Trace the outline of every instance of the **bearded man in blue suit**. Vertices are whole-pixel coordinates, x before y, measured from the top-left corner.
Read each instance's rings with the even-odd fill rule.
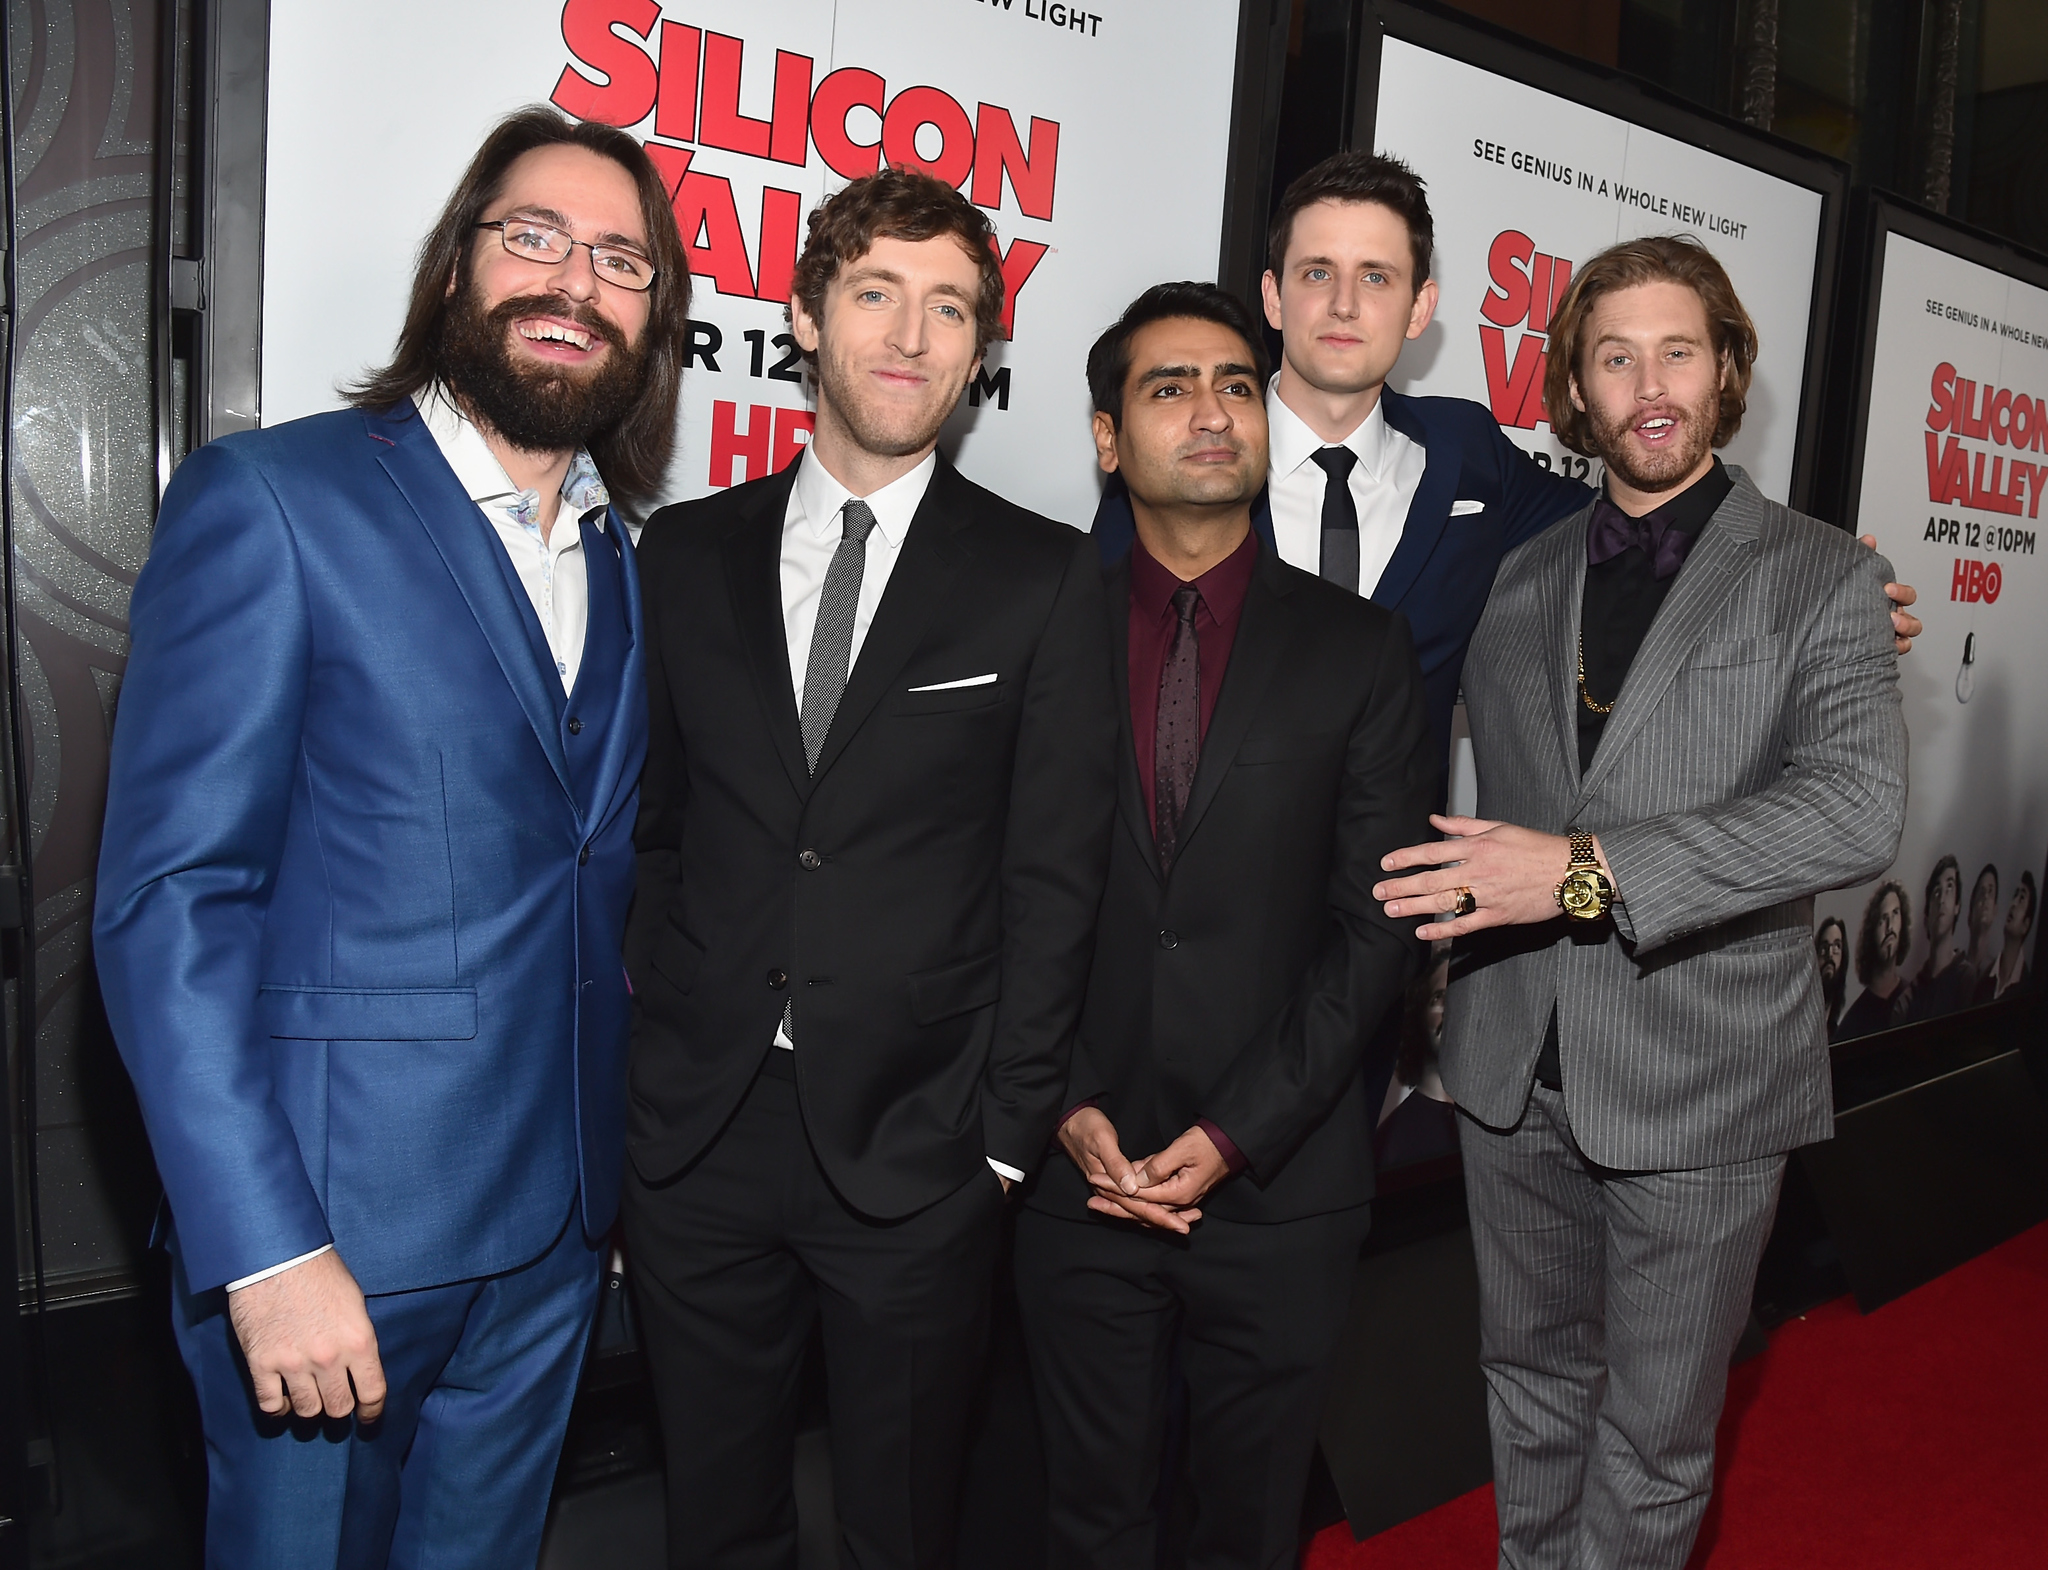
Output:
[[[595,1304],[623,1149],[628,994],[620,940],[634,881],[633,823],[646,726],[639,592],[630,541],[606,491],[651,492],[668,458],[687,331],[688,271],[664,188],[639,146],[622,133],[531,108],[491,132],[424,245],[394,363],[353,391],[354,408],[220,440],[187,458],[169,489],[132,605],[133,645],[116,729],[95,924],[100,980],[168,1194],[176,1334],[198,1391],[209,1460],[209,1567],[531,1566]],[[332,244],[384,254],[397,242],[370,213],[336,217]]]

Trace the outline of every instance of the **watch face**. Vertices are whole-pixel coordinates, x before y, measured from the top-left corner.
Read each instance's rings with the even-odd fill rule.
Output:
[[[1577,919],[1595,919],[1605,914],[1608,898],[1605,880],[1596,869],[1578,869],[1569,873],[1560,886],[1559,899],[1566,914]]]

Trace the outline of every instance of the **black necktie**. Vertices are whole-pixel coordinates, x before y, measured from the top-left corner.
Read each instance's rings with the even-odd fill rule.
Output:
[[[1177,620],[1170,651],[1161,673],[1155,727],[1154,775],[1155,835],[1163,871],[1170,871],[1177,848],[1181,818],[1185,810],[1199,758],[1201,697],[1198,642],[1194,618],[1201,601],[1199,589],[1185,584],[1173,593],[1172,604]]]
[[[1349,488],[1349,475],[1357,460],[1355,452],[1344,446],[1325,446],[1313,455],[1313,461],[1325,472],[1326,480],[1321,513],[1319,576],[1355,593],[1360,590],[1359,526],[1355,500]]]

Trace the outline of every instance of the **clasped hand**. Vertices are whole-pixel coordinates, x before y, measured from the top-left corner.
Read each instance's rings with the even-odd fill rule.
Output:
[[[1394,873],[1419,866],[1437,869],[1379,882],[1372,891],[1390,918],[1431,918],[1455,910],[1460,889],[1470,889],[1477,908],[1448,922],[1427,919],[1416,931],[1424,939],[1447,939],[1495,926],[1541,922],[1561,915],[1555,891],[1570,866],[1570,842],[1565,836],[1543,833],[1510,824],[1459,816],[1431,815],[1430,824],[1452,838],[1398,849],[1383,858],[1382,869]],[[1603,871],[1607,865],[1594,840]]]
[[[1097,1108],[1086,1106],[1069,1117],[1059,1130],[1059,1140],[1092,1188],[1087,1208],[1102,1214],[1137,1221],[1149,1227],[1186,1235],[1202,1214],[1197,1203],[1228,1174],[1227,1164],[1208,1134],[1198,1126],[1190,1128],[1160,1152],[1132,1163],[1124,1158],[1112,1121]]]

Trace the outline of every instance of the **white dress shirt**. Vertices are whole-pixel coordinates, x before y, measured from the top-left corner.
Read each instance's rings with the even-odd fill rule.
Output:
[[[808,453],[801,458],[784,515],[780,583],[790,671],[797,710],[801,713],[811,643],[827,571],[843,537],[842,508],[854,495]],[[864,498],[876,521],[865,545],[864,567],[848,659],[850,677],[911,524],[936,469],[936,451],[908,473]],[[1023,1181],[1024,1172],[988,1157],[990,1169],[1013,1182]],[[794,1045],[777,1020],[774,1045],[791,1050]]]
[[[573,690],[583,654],[588,615],[588,586],[579,523],[584,514],[607,505],[607,495],[588,454],[578,450],[562,486],[563,503],[545,540],[538,523],[538,494],[514,484],[476,427],[438,385],[417,400],[423,418],[449,466],[493,528],[535,610],[566,693]],[[602,512],[593,522],[600,530],[605,526]]]
[[[810,455],[802,456],[785,512],[779,579],[796,708],[801,712],[811,642],[827,571],[844,534],[840,511],[853,494]],[[877,523],[866,542],[864,566],[848,661],[849,676],[854,667],[912,521],[933,476],[937,461],[935,452],[909,472],[864,498]]]
[[[583,652],[588,616],[587,580],[579,523],[585,513],[608,506],[608,495],[587,453],[578,450],[562,486],[563,504],[545,541],[538,526],[538,493],[516,487],[473,423],[438,384],[416,398],[416,406],[450,468],[494,530],[534,608],[566,692],[573,690]],[[230,1292],[258,1283],[333,1250],[329,1244],[227,1284]],[[604,528],[602,512],[594,525]]]
[[[1341,443],[1357,456],[1348,479],[1359,522],[1359,592],[1370,597],[1400,541],[1407,517],[1428,462],[1425,448],[1386,424],[1382,403],[1377,400],[1367,418]],[[1323,501],[1328,477],[1313,456],[1327,444],[1278,396],[1276,374],[1267,391],[1270,451],[1269,494],[1276,546],[1283,561],[1313,574],[1319,572]]]

